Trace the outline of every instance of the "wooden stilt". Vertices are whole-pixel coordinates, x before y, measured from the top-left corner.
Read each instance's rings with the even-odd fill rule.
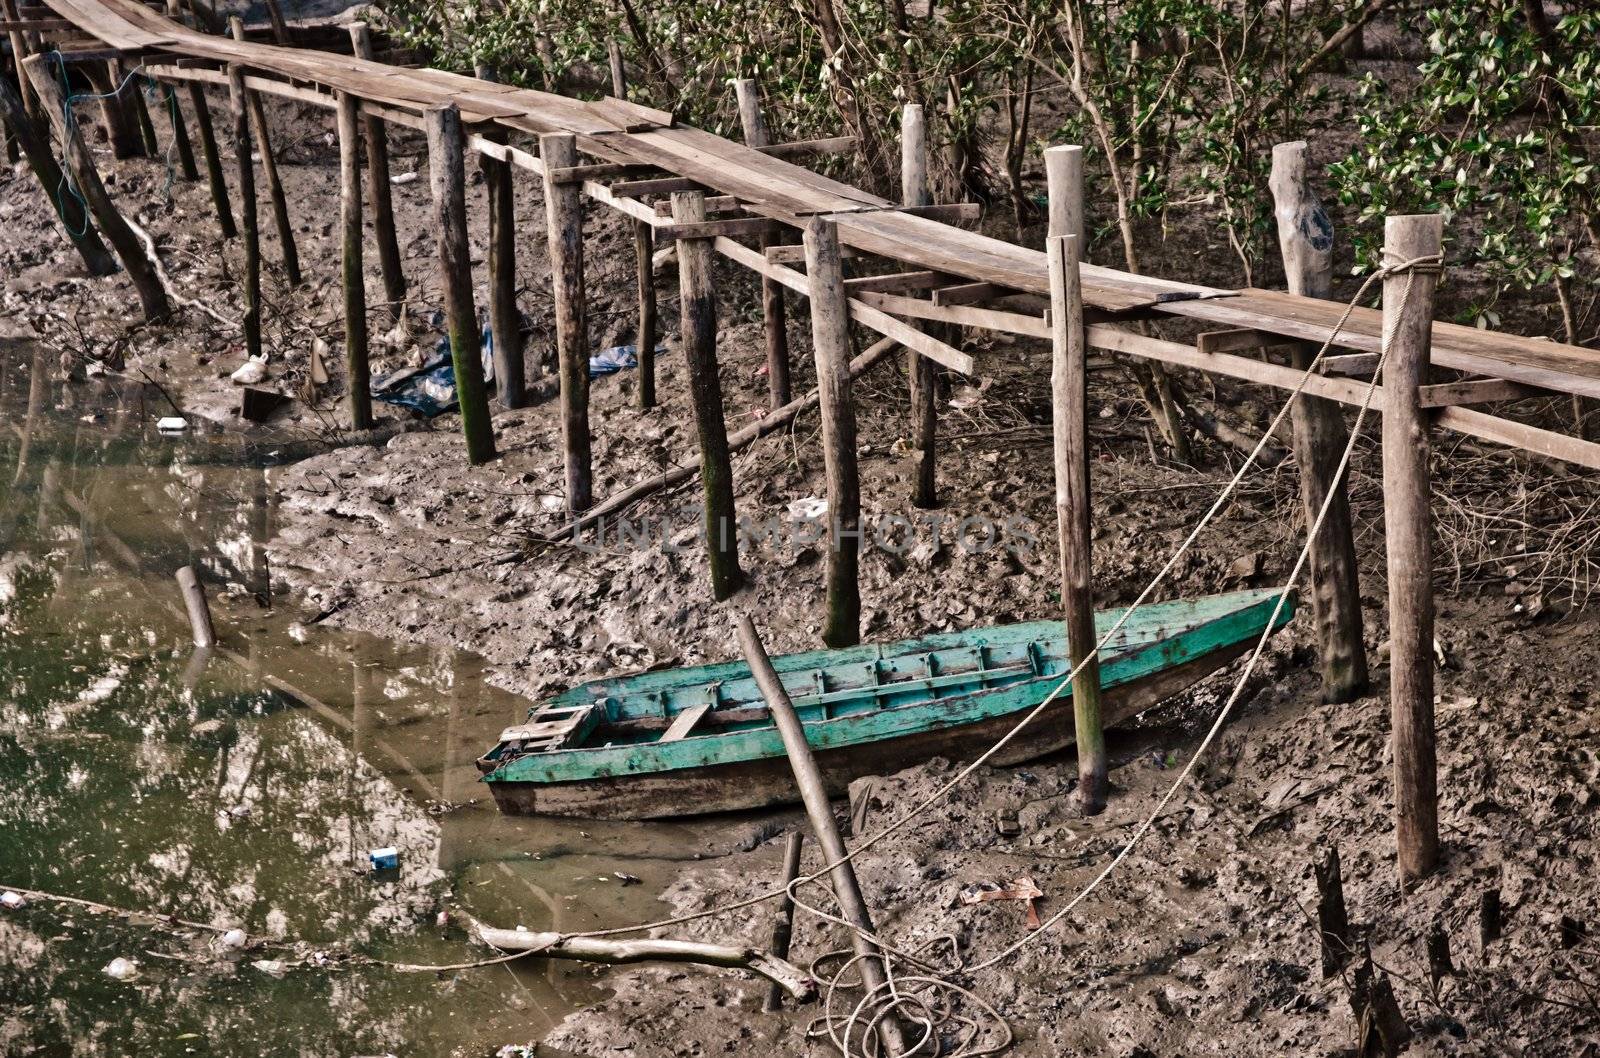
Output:
[[[770,277],[762,277],[762,301],[769,396],[770,407],[777,409],[791,400],[791,369],[787,336],[786,310],[783,285]],[[754,149],[771,145],[770,133],[761,107],[759,89],[755,79],[739,79],[734,82],[745,143]],[[763,252],[774,241],[771,235],[761,235],[758,243]]]
[[[454,104],[430,107],[426,113],[432,191],[435,207],[435,226],[459,409],[470,462],[477,465],[495,458],[495,446],[481,362],[481,343],[472,286],[465,200],[464,140],[459,109]]]
[[[568,510],[569,514],[582,514],[592,503],[591,441],[588,414],[589,388],[581,190],[578,184],[554,182],[551,175],[554,169],[574,166],[577,161],[575,138],[570,134],[548,134],[540,137],[540,154],[545,166],[545,196],[554,301]]]
[[[739,620],[738,635],[741,648],[782,739],[801,794],[811,828],[827,862],[836,864],[829,873],[842,916],[860,931],[875,932],[870,913],[829,804],[825,784],[802,725],[749,616]],[[877,945],[860,932],[852,931],[851,937],[863,983],[869,993],[877,993],[887,982],[886,966]],[[890,1057],[903,1054],[907,1048],[900,1022],[892,1015],[878,1022],[880,1037]],[[806,238],[808,251],[813,242],[809,229]]]
[[[657,307],[653,268],[654,246],[654,229],[648,222],[635,219],[634,224],[634,239],[636,262],[636,282],[638,305],[638,323],[636,334],[638,385],[638,405],[642,410],[656,406],[656,381],[655,352],[658,339]]]
[[[282,10],[278,0],[263,0],[266,8],[276,44],[285,47],[292,46],[293,42]]]
[[[203,157],[206,165],[207,177],[222,236],[226,240],[237,237],[238,231],[235,222],[214,129],[203,88],[200,83],[191,81],[186,86],[196,123],[199,130]]]
[[[171,313],[165,290],[145,252],[145,247],[123,219],[105,189],[90,153],[82,141],[77,126],[68,126],[64,118],[66,101],[50,70],[45,55],[32,55],[22,63],[37,92],[43,109],[64,146],[64,153],[77,192],[82,198],[122,263],[136,289],[146,320],[163,319]]]
[[[141,79],[136,76],[129,80],[129,71],[126,63],[120,60],[113,64],[113,71],[117,76],[119,85],[126,83],[123,93],[128,102],[130,112],[142,144],[142,152],[146,157],[156,158],[160,156],[160,150],[155,131],[145,99],[144,85],[140,83]]]
[[[775,916],[768,950],[777,958],[786,959],[790,948],[795,904],[793,900],[786,897],[781,900]],[[790,886],[799,875],[803,839],[803,833],[793,830],[786,837],[784,853],[783,885]],[[763,1012],[775,1012],[781,1009],[783,989],[775,984],[769,990],[763,1005]]]
[[[30,80],[25,73],[21,62],[34,52],[25,34],[18,27],[22,21],[16,0],[0,0],[0,15],[13,27],[7,30],[8,41],[11,47],[12,63],[22,103],[22,111],[32,117],[39,117],[39,105]],[[14,131],[20,126],[8,118],[8,123]]]
[[[515,207],[512,165],[484,154],[480,156],[480,165],[488,195],[489,249],[488,253],[490,310],[494,371],[499,399],[505,408],[522,408],[526,403],[521,315],[516,302]],[[479,63],[475,72],[480,80],[495,82],[498,78],[494,67]],[[504,142],[504,133],[495,132],[490,135],[498,142]]]
[[[937,507],[936,451],[937,399],[937,364],[908,347],[906,351],[906,368],[909,381],[911,428],[911,446],[917,453],[917,464],[911,500],[914,506],[924,509]],[[902,110],[901,180],[902,204],[909,207],[927,206],[933,204],[929,181],[925,117],[922,104],[906,104]]]
[[[107,134],[113,158],[120,160],[142,156],[144,152],[138,129],[123,94],[118,91],[121,84],[114,61],[82,63],[81,68],[93,87]]]
[[[229,64],[227,71],[233,126],[233,142],[238,168],[238,186],[241,203],[241,221],[244,262],[243,296],[244,312],[241,320],[247,356],[260,356],[262,347],[260,294],[260,251],[258,221],[248,103],[243,78],[243,68],[237,64]]]
[[[1431,493],[1429,419],[1417,400],[1419,387],[1427,381],[1437,266],[1386,277],[1383,292],[1383,332],[1388,358],[1383,369],[1384,409],[1383,423],[1384,509],[1389,587],[1391,663],[1390,683],[1395,787],[1394,796],[1399,872],[1406,886],[1429,874],[1437,864],[1439,847],[1437,815],[1434,692]],[[1390,266],[1441,253],[1443,224],[1439,214],[1387,217],[1383,261]]]
[[[1078,801],[1083,812],[1090,816],[1104,810],[1108,781],[1108,766],[1101,712],[1100,662],[1092,652],[1095,642],[1091,528],[1091,496],[1088,443],[1087,350],[1079,274],[1082,215],[1082,150],[1067,144],[1045,150],[1051,230],[1046,243],[1051,282],[1053,434],[1056,500],[1063,602],[1070,663],[1078,670],[1072,692],[1079,771]]]
[[[737,554],[737,527],[733,491],[733,479],[716,348],[717,326],[710,241],[705,239],[681,239],[677,241],[680,283],[680,338],[688,368],[692,404],[698,434],[704,495],[704,532],[714,598],[721,600],[730,597],[744,581]],[[706,220],[704,197],[702,192],[677,192],[672,195],[672,216],[677,223],[692,223]]]
[[[262,172],[279,241],[285,274],[290,286],[299,286],[303,279],[300,267],[296,243],[288,212],[285,192],[273,150],[264,106],[259,92],[247,91],[246,98],[254,131],[256,149],[261,157]],[[230,31],[235,40],[243,41],[245,37],[242,19],[234,15],[230,20]]]
[[[382,119],[371,116],[363,118],[367,153],[368,191],[375,237],[385,294],[393,319],[397,322],[403,318],[407,290],[393,213],[392,192],[386,130]],[[366,22],[354,22],[349,27],[355,57],[371,61],[374,55],[369,28]]]
[[[164,107],[170,126],[174,149],[178,163],[177,172],[178,178],[187,181],[194,181],[200,178],[193,149],[179,101],[176,88],[168,83],[162,86]]]
[[[859,556],[860,534],[860,502],[856,426],[848,366],[850,358],[849,318],[836,225],[815,216],[804,232],[813,338],[822,424],[825,470],[828,491],[829,551],[827,597],[823,639],[830,648],[853,646],[860,641]]]
[[[353,429],[369,429],[373,424],[370,384],[369,340],[364,271],[361,180],[359,154],[358,99],[347,93],[341,93],[338,100],[337,127],[340,150],[341,257],[344,301],[347,401]]]
[[[4,78],[0,76],[0,112],[55,210],[90,275],[103,276],[115,273],[119,266],[101,240],[84,205],[77,196],[66,191],[66,180],[43,132],[43,126],[27,113],[23,96]]]
[[[633,219],[636,265],[636,286],[638,305],[638,319],[635,338],[637,365],[637,401],[641,410],[656,406],[656,376],[655,353],[659,332],[653,263],[655,244],[653,226],[644,220]],[[608,44],[613,94],[618,99],[627,99],[627,82],[619,44],[614,40]]]
[[[1317,917],[1322,976],[1326,979],[1337,976],[1347,963],[1353,951],[1352,937],[1343,890],[1340,858],[1336,848],[1328,846],[1320,849],[1313,865],[1318,894]]]
[[[1339,403],[1303,394],[1292,407],[1294,448],[1300,473],[1301,497],[1307,525],[1311,526],[1331,493],[1333,498],[1310,553],[1313,613],[1318,632],[1323,701],[1347,703],[1365,692],[1369,682],[1352,520],[1345,479],[1338,474],[1340,459],[1350,437]],[[1306,178],[1306,142],[1298,141],[1274,147],[1270,186],[1274,197],[1280,246],[1289,292],[1324,299],[1331,297],[1332,255],[1332,225]],[[1294,346],[1294,367],[1305,370],[1317,348],[1304,343]]]

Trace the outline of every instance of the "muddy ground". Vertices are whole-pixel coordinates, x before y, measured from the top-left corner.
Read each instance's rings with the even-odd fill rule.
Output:
[[[1005,1014],[1022,1055],[1344,1054],[1357,1036],[1346,978],[1324,980],[1318,968],[1310,862],[1319,841],[1340,848],[1350,903],[1418,1036],[1412,1054],[1600,1054],[1600,944],[1580,932],[1600,926],[1600,885],[1595,884],[1599,617],[1584,608],[1595,561],[1594,478],[1443,436],[1436,451],[1440,608],[1439,740],[1443,866],[1413,894],[1397,887],[1390,822],[1380,470],[1371,440],[1360,446],[1352,474],[1375,694],[1343,707],[1319,704],[1306,618],[1278,637],[1202,769],[1107,885],[1016,959],[967,983]],[[308,617],[410,641],[461,645],[484,655],[499,685],[536,697],[609,672],[731,658],[733,614],[755,612],[773,652],[817,647],[824,561],[820,546],[780,535],[742,556],[751,583],[727,605],[713,604],[694,530],[692,487],[654,498],[632,512],[631,531],[568,547],[541,541],[564,521],[558,421],[551,405],[496,414],[499,460],[469,469],[453,415],[426,422],[390,410],[392,438],[341,447],[336,160],[327,115],[277,102],[271,108],[309,284],[288,290],[266,231],[271,383],[302,397],[314,341],[332,349],[334,382],[272,423],[272,435],[322,438],[329,451],[274,473],[282,529],[270,557]],[[911,511],[904,372],[892,361],[858,382],[863,505],[869,518],[910,517],[916,532],[862,556],[863,635],[871,641],[1053,615],[1059,612],[1049,451],[1048,351],[1035,343],[979,338],[982,380],[955,380],[940,397],[939,527]],[[858,868],[883,933],[906,948],[952,934],[965,964],[979,962],[1025,932],[1019,903],[959,904],[967,885],[1031,877],[1049,915],[1100,870],[1172,780],[1231,687],[1232,669],[1148,716],[1115,743],[1114,796],[1105,815],[1085,820],[1074,811],[1072,757],[978,774],[940,808],[863,857]],[[28,174],[0,171],[0,325],[156,380],[187,413],[235,428],[237,337],[192,311],[174,325],[131,327],[127,281],[83,279]],[[1214,498],[1240,453],[1204,442],[1190,467],[1167,457],[1121,367],[1102,365],[1092,377],[1097,592],[1106,606],[1130,600]],[[584,1054],[822,1053],[802,1035],[816,1008],[760,1015],[760,986],[735,974],[648,967],[611,973],[614,997],[569,1019],[548,1042]],[[677,328],[676,275],[661,272],[660,408],[638,411],[633,372],[596,381],[591,399],[597,496],[696,457]],[[1201,537],[1160,598],[1281,582],[1302,532],[1292,461],[1250,473],[1239,498]],[[115,195],[158,237],[170,273],[186,294],[237,316],[238,247],[219,244],[204,184],[173,183],[161,163],[102,159]],[[423,175],[393,189],[413,298],[405,325],[386,334],[373,375],[419,362],[436,344],[433,236],[422,141],[394,136],[394,172]],[[765,521],[825,492],[815,417],[743,451],[734,461],[739,514]],[[721,375],[730,427],[766,408],[758,298],[750,278],[720,269]],[[631,234],[592,206],[587,251],[593,350],[631,340]],[[698,910],[754,891],[776,877],[780,840],[692,868],[662,893],[662,911]],[[531,369],[552,355],[541,202],[533,180],[519,179],[519,263]],[[1191,218],[1148,247],[1151,272],[1226,285],[1239,281],[1221,231]],[[937,760],[881,781],[867,806],[867,824],[887,821],[950,774]],[[1189,392],[1244,429],[1271,417],[1270,395],[1191,377]],[[765,911],[684,926],[684,936],[765,942]],[[1449,933],[1456,974],[1431,985],[1423,938],[1437,922]],[[1498,888],[1506,914],[1504,937],[1483,945],[1476,926],[1481,892]],[[797,394],[813,380],[803,306],[790,301]],[[802,915],[794,949],[803,962],[845,942]],[[1527,302],[1506,323],[1535,334],[1552,328],[1547,307]],[[475,262],[486,250],[481,183],[470,188]],[[1447,291],[1443,316],[1471,300],[1470,275]],[[1002,836],[995,817],[1015,810],[1021,832]],[[369,300],[382,296],[369,252]]]

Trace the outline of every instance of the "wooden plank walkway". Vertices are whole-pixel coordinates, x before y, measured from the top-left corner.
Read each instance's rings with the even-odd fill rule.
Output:
[[[506,86],[437,70],[401,68],[342,55],[213,37],[177,24],[133,0],[46,0],[60,16],[113,48],[146,51],[157,49],[191,59],[242,63],[253,71],[325,91],[345,91],[418,118],[430,106],[455,102],[469,126],[492,124],[527,134],[573,132],[583,153],[609,161],[656,167],[737,199],[749,212],[798,227],[818,213],[836,222],[844,245],[896,262],[1028,294],[1049,294],[1046,254],[896,209],[893,203],[774,156],[671,121],[663,113],[618,99],[587,102],[549,93]],[[1317,342],[1327,341],[1343,308],[1336,303],[1263,290],[1228,291],[1085,265],[1082,272],[1084,305],[1108,314],[1155,311],[1229,328],[1242,328]],[[1600,352],[1555,342],[1435,322],[1431,360],[1438,366],[1600,399]],[[1333,344],[1360,352],[1378,349],[1382,314],[1358,308]]]

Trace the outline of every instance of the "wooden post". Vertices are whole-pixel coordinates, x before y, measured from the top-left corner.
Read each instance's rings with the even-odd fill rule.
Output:
[[[592,505],[591,439],[588,414],[589,392],[588,362],[589,358],[585,294],[581,188],[575,183],[556,183],[551,175],[555,169],[577,165],[575,138],[571,133],[541,135],[540,155],[545,167],[545,198],[554,301],[568,513],[579,514]]]
[[[170,124],[175,150],[178,157],[180,177],[186,181],[198,180],[198,171],[192,145],[177,96],[177,89],[171,83],[163,83],[164,108]],[[183,21],[181,8],[178,0],[166,0],[166,16],[180,25]]]
[[[160,149],[138,75],[127,80],[125,95],[143,147],[142,153],[146,156],[156,158],[160,156]],[[118,84],[124,84],[123,79],[129,77],[126,63],[118,59],[112,66],[113,73],[119,78]]]
[[[658,340],[657,306],[653,272],[654,240],[653,227],[648,222],[635,219],[634,226],[638,320],[636,343],[638,382],[638,405],[642,410],[656,405],[655,351]]]
[[[795,905],[792,899],[786,897],[781,900],[775,915],[768,950],[777,958],[786,959],[791,945],[793,916]],[[786,837],[782,878],[784,886],[790,886],[799,875],[803,837],[801,831],[791,831]],[[783,989],[775,984],[770,988],[762,1010],[769,1013],[781,1009]]]
[[[1319,850],[1313,865],[1318,894],[1317,917],[1322,976],[1326,979],[1337,976],[1347,963],[1353,951],[1352,938],[1342,884],[1342,873],[1340,859],[1336,848],[1328,846]]]
[[[1063,236],[1076,236],[1078,241],[1080,263],[1087,261],[1083,193],[1083,148],[1077,145],[1056,145],[1043,151],[1049,193],[1047,238]]]
[[[106,276],[118,271],[117,263],[101,240],[83,204],[74,194],[64,192],[66,181],[39,123],[27,113],[24,98],[5,78],[0,77],[0,115],[10,127],[14,136],[84,263],[87,273],[93,276]]]
[[[717,325],[710,239],[680,239],[676,242],[680,281],[680,337],[689,374],[691,398],[699,442],[704,500],[704,534],[714,598],[721,600],[730,597],[745,580],[738,560],[733,479],[716,348]],[[704,194],[692,191],[673,193],[671,201],[674,222],[692,223],[706,220]]]
[[[102,120],[107,132],[113,158],[121,160],[144,155],[143,143],[122,93],[118,91],[120,84],[114,62],[82,62],[80,68],[89,81],[98,99]]]
[[[285,18],[278,0],[265,0],[265,5],[273,33],[275,43],[279,46],[287,47],[293,44]]]
[[[1077,670],[1072,693],[1079,772],[1078,801],[1085,815],[1097,814],[1105,808],[1108,779],[1108,764],[1103,728],[1099,657],[1091,652],[1096,644],[1091,537],[1092,509],[1088,433],[1087,378],[1087,346],[1082,307],[1079,250],[1082,244],[1082,150],[1067,144],[1045,151],[1051,224],[1063,228],[1047,236],[1047,253],[1051,283],[1053,444],[1062,594],[1070,664]]]
[[[619,42],[611,38],[607,43],[608,59],[613,97],[620,99],[627,99],[625,68],[621,53]]]
[[[1349,702],[1365,692],[1369,683],[1357,562],[1346,479],[1337,472],[1350,436],[1339,403],[1303,394],[1292,406],[1293,442],[1300,474],[1301,498],[1307,526],[1313,525],[1322,506],[1333,496],[1319,534],[1310,544],[1313,613],[1318,632],[1323,701],[1334,703]],[[1331,223],[1306,178],[1306,143],[1300,140],[1274,147],[1270,185],[1274,198],[1280,249],[1291,294],[1327,299],[1331,297],[1333,242]],[[1299,343],[1292,354],[1295,368],[1305,370],[1315,355],[1316,346]]]
[[[23,64],[57,136],[63,143],[65,157],[77,192],[83,198],[135,286],[146,320],[163,319],[171,313],[168,298],[143,244],[124,221],[105,189],[89,152],[82,140],[76,125],[69,127],[65,120],[65,100],[49,69],[46,55],[33,55],[24,60]]]
[[[435,206],[435,226],[447,320],[460,413],[470,462],[475,465],[494,459],[496,451],[481,362],[481,342],[472,284],[465,200],[464,139],[459,109],[453,104],[431,106],[426,113],[432,194]]]
[[[344,303],[347,399],[353,430],[371,429],[373,421],[370,381],[369,340],[364,269],[358,112],[359,100],[348,92],[338,95],[337,126],[340,155],[341,256]]]
[[[1390,683],[1395,787],[1394,796],[1399,868],[1402,884],[1409,885],[1433,871],[1439,857],[1434,711],[1432,556],[1429,418],[1418,404],[1418,390],[1428,376],[1436,267],[1386,277],[1383,292],[1383,337],[1388,359],[1383,368],[1384,409],[1383,426],[1384,511],[1389,585],[1391,664]],[[1441,253],[1443,223],[1440,215],[1405,215],[1386,218],[1384,260],[1388,266]]]
[[[827,862],[836,864],[829,873],[842,916],[860,931],[875,932],[871,916],[830,807],[826,784],[813,755],[802,724],[772,664],[749,615],[740,618],[737,638],[783,742],[814,835]],[[876,944],[854,929],[851,934],[853,948],[860,959],[858,966],[867,991],[881,999],[887,980],[886,965]],[[878,1022],[881,1039],[890,1056],[902,1054],[906,1048],[899,1021],[891,1015]],[[808,251],[812,243],[810,228],[806,238]],[[813,226],[823,223],[814,219]]]
[[[833,648],[856,645],[860,638],[859,554],[860,536],[860,496],[857,457],[857,433],[848,366],[850,357],[849,318],[836,225],[814,216],[803,233],[809,282],[814,354],[818,382],[828,500],[829,551],[826,612],[822,639]]]
[[[781,407],[791,400],[791,368],[787,337],[786,310],[783,285],[771,277],[762,277],[762,302],[769,397],[771,408]],[[770,133],[761,108],[759,89],[755,79],[739,79],[734,82],[745,144],[755,149],[771,145]],[[761,235],[758,244],[763,251],[774,242],[770,235]]]
[[[246,90],[246,99],[253,125],[256,148],[261,157],[262,171],[280,245],[285,274],[290,286],[298,286],[303,281],[294,234],[287,207],[286,196],[271,143],[265,108],[259,93]],[[230,18],[230,30],[235,40],[243,41],[245,37],[243,22],[237,15]]]
[[[12,25],[7,34],[11,49],[13,66],[22,102],[22,111],[32,117],[39,117],[39,103],[28,76],[24,74],[23,61],[33,50],[23,32],[15,27],[22,21],[16,0],[0,0],[0,16]],[[8,116],[7,120],[14,132],[20,127],[16,121]],[[25,142],[22,147],[26,150]]]
[[[373,225],[386,299],[393,319],[397,322],[403,318],[406,288],[392,207],[392,192],[386,133],[382,119],[372,116],[365,116],[364,127],[367,151],[367,178]],[[374,55],[368,23],[354,21],[349,27],[354,54],[359,59],[372,61]]]
[[[482,153],[480,165],[488,195],[489,247],[488,254],[490,311],[494,372],[500,402],[508,409],[520,408],[526,405],[521,318],[516,301],[515,206],[512,165]],[[474,72],[480,80],[494,82],[498,80],[495,68],[480,63]],[[496,142],[505,142],[504,132],[492,131],[488,135]]]
[[[190,81],[186,86],[200,135],[202,151],[206,167],[208,181],[222,236],[225,240],[235,238],[238,234],[231,206],[214,129],[203,88],[199,82]]]
[[[177,571],[176,576],[190,621],[194,644],[197,648],[208,649],[216,645],[217,640],[204,589],[199,582],[195,569],[191,566],[184,566]]]
[[[636,264],[636,285],[638,305],[638,321],[635,338],[637,366],[637,401],[640,409],[649,409],[657,404],[655,354],[659,331],[653,262],[655,245],[652,224],[635,218],[633,223]],[[627,99],[627,85],[619,45],[613,40],[608,44],[613,96]]]
[[[241,320],[247,356],[254,357],[261,355],[260,262],[260,248],[248,105],[243,80],[243,68],[235,63],[226,67],[233,121],[233,139],[239,175],[238,180],[241,209],[244,261],[244,276],[243,289],[244,312]]]
[[[911,447],[919,454],[911,498],[913,505],[924,510],[937,507],[936,457],[937,395],[937,364],[907,347],[906,358],[911,413]],[[928,158],[924,109],[921,104],[906,104],[902,110],[901,178],[902,204],[909,207],[932,205],[928,172]]]

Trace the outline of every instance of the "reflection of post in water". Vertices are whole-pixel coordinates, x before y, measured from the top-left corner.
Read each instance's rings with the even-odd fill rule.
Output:
[[[352,712],[350,761],[347,771],[347,802],[350,808],[346,812],[349,848],[354,866],[360,866],[360,851],[364,846],[358,828],[366,819],[365,813],[357,810],[360,799],[357,789],[358,777],[363,769],[363,757],[371,737],[372,705],[365,654],[359,642],[351,646],[351,690]]]
[[[459,751],[464,676],[458,653],[450,648],[442,648],[438,653],[438,668],[441,678],[447,682],[448,711],[444,736],[439,748],[440,756],[439,798],[446,808],[471,796],[460,791],[459,770],[455,766]],[[452,814],[446,811],[437,816],[440,829],[438,867],[447,874],[452,874],[467,852],[460,838],[460,826],[451,824]]]
[[[45,538],[52,521],[52,511],[59,500],[60,492],[60,458],[56,456],[51,458],[45,466],[41,475],[36,512],[36,531],[41,539]]]
[[[35,349],[31,365],[28,403],[21,430],[17,464],[13,480],[13,488],[20,486],[27,470],[34,430],[48,392],[47,360],[43,347]]]
[[[268,487],[265,472],[256,472],[251,479],[251,516],[250,533],[252,541],[251,555],[252,561],[250,590],[259,597],[263,605],[270,608],[272,604],[272,595],[270,569],[267,553],[267,546],[272,530],[271,491]]]

